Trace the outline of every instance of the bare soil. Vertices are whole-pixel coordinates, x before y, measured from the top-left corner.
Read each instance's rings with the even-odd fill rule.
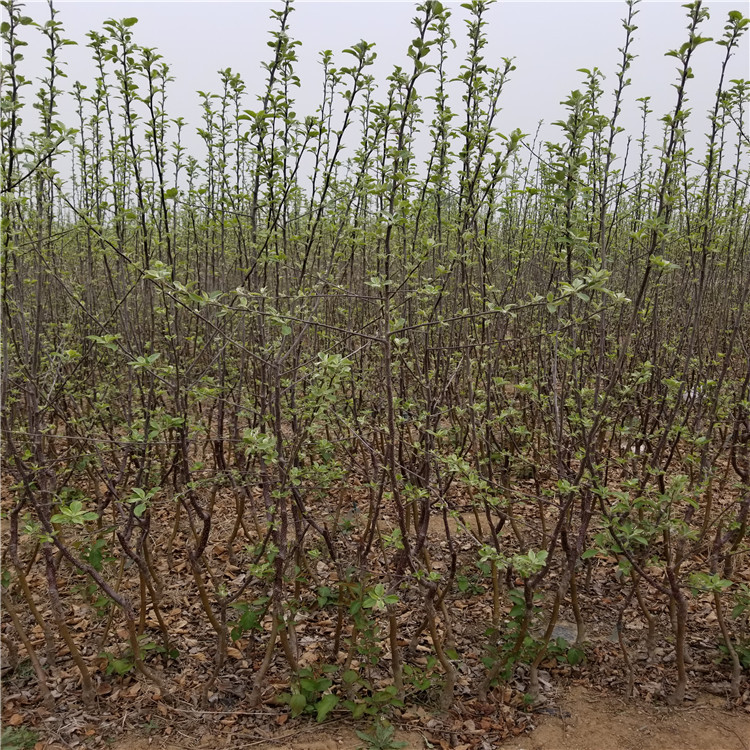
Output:
[[[629,701],[582,688],[573,688],[560,702],[557,717],[544,717],[529,735],[500,746],[512,750],[750,750],[750,714],[722,710],[723,700],[708,696],[697,699],[693,705],[680,709],[671,709],[654,706],[638,700]]]

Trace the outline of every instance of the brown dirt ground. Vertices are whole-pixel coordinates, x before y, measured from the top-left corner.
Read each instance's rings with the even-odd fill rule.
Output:
[[[530,735],[518,738],[500,747],[512,750],[750,750],[750,716],[721,710],[722,700],[708,696],[683,709],[670,709],[649,705],[642,701],[629,701],[576,687],[560,701],[559,717],[546,717]]]
[[[627,700],[580,687],[573,687],[559,702],[556,716],[537,715],[533,731],[495,747],[502,750],[750,750],[750,713],[723,711],[723,700],[710,696],[701,696],[693,703],[682,709],[672,709],[650,705],[643,701]],[[338,728],[329,725],[316,730],[304,729],[283,734],[273,743],[263,740],[252,742],[223,739],[211,734],[198,735],[192,739],[182,735],[176,742],[166,743],[158,737],[121,741],[111,746],[113,750],[244,750],[353,750],[364,745],[351,728],[344,725]],[[396,738],[408,743],[406,750],[440,750],[440,745],[429,743],[421,732],[398,732]],[[58,750],[53,745],[44,750]],[[456,750],[468,747],[459,745]]]

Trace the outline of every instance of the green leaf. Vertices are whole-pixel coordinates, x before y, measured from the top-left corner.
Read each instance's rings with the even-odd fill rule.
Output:
[[[115,673],[121,677],[131,671],[134,667],[134,663],[132,661],[125,659],[112,659],[109,663],[106,670],[107,674]]]
[[[324,721],[327,716],[339,702],[339,697],[333,694],[327,694],[316,704],[317,712],[317,722],[320,723]]]
[[[585,657],[585,653],[580,648],[573,647],[568,650],[567,656],[567,660],[569,664],[574,666],[579,664],[583,661]]]
[[[307,705],[306,697],[301,693],[294,693],[289,700],[289,705],[291,710],[291,714],[293,718],[297,717],[303,712]]]
[[[348,701],[347,703],[352,705],[348,707],[352,714],[352,718],[356,720],[362,718],[367,708],[368,707],[366,703],[355,703]]]
[[[313,679],[309,678],[304,678],[300,680],[300,688],[306,692],[313,693],[318,691],[317,685],[317,681]]]

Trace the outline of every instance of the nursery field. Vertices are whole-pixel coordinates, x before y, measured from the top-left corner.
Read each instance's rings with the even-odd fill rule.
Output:
[[[750,182],[746,20],[739,11],[684,5],[683,44],[666,52],[674,66],[669,101],[640,96],[629,78],[638,52],[638,1],[626,1],[614,70],[581,69],[579,84],[550,115],[554,139],[497,128],[505,88],[524,74],[511,59],[488,59],[488,0],[448,6],[432,0],[414,7],[413,40],[386,80],[370,74],[378,50],[366,41],[320,56],[320,105],[310,114],[296,112],[300,79],[292,2],[272,5],[266,64],[251,82],[229,68],[218,72],[216,93],[200,92],[201,123],[171,116],[169,62],[138,41],[137,18],[112,19],[83,39],[69,40],[52,3],[48,22],[33,21],[16,0],[4,0],[2,83],[2,733],[2,747],[295,747],[312,728],[333,747],[396,748],[592,747],[611,738],[623,747],[750,747]],[[691,109],[691,85],[707,50],[719,51],[709,112]],[[76,42],[91,52],[89,76],[79,81],[66,74],[66,47]],[[44,37],[46,73],[37,80],[24,74],[27,40]],[[633,133],[623,127],[623,111],[636,103],[641,123]],[[452,73],[458,35],[468,50]],[[189,132],[203,147],[191,154]]]

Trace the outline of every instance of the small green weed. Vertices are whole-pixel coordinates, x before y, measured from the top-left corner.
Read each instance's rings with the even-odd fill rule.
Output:
[[[303,713],[314,713],[319,723],[323,721],[339,702],[339,698],[336,694],[325,692],[334,684],[330,678],[316,674],[312,669],[306,668],[300,670],[298,674],[299,680],[298,691],[291,693],[284,693],[279,697],[282,702],[288,704],[291,710],[291,716],[295,718]],[[320,670],[326,675],[334,672],[338,669],[333,665],[323,665]]]
[[[390,723],[381,718],[374,724],[374,730],[372,734],[360,731],[356,731],[357,736],[366,744],[358,750],[398,750],[407,746],[408,743],[394,739],[395,729]]]
[[[31,750],[39,740],[39,735],[37,731],[28,727],[18,726],[20,727],[7,727],[3,729],[0,744],[4,750]]]

